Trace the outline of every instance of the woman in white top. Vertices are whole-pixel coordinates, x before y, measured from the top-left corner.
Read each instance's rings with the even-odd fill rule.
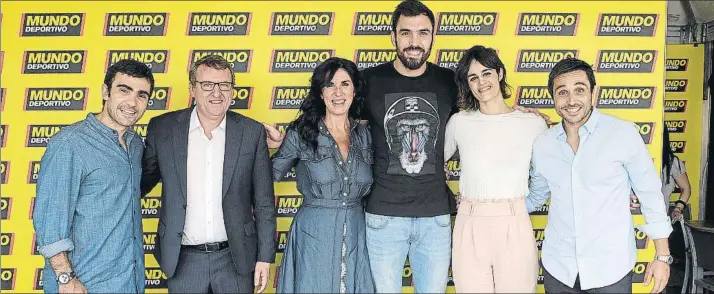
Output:
[[[453,233],[452,268],[456,291],[460,293],[486,293],[490,292],[535,293],[538,273],[538,257],[531,221],[525,205],[525,195],[527,197],[532,145],[537,136],[547,130],[546,122],[538,115],[517,110],[506,105],[505,99],[510,97],[505,68],[494,49],[475,46],[465,52],[457,67],[455,77],[458,90],[459,112],[454,115],[447,124],[445,142],[445,159],[450,159],[458,149],[462,168],[459,185],[460,202]]]

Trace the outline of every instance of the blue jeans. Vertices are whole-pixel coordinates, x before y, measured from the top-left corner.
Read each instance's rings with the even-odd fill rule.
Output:
[[[366,213],[367,236],[367,248],[376,289],[378,293],[402,293],[402,275],[407,255],[411,267],[415,293],[445,293],[448,280],[448,270],[451,259],[451,215],[443,215],[432,217],[397,217],[377,215]]]

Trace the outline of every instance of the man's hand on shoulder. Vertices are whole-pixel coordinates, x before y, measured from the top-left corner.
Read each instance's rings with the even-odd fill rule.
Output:
[[[546,123],[549,127],[556,124],[555,122],[551,121],[550,117],[546,114],[542,113],[537,109],[533,108],[527,108],[519,105],[515,105],[514,107],[515,109],[523,112],[536,114],[540,116],[544,119]]]

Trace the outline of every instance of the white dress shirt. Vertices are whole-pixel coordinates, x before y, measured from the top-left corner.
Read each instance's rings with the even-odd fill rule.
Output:
[[[222,187],[225,141],[226,118],[211,132],[212,138],[210,139],[206,136],[198,118],[195,107],[191,114],[189,129],[188,144],[187,173],[187,202],[185,222],[182,240],[182,245],[195,245],[215,242],[228,241],[224,222],[222,204]]]
[[[642,205],[641,209],[646,224],[638,227],[652,239],[668,238],[672,229],[663,198],[660,178],[649,153],[636,126],[631,122],[601,113],[595,108],[589,119],[579,130],[580,145],[576,153],[566,141],[567,136],[561,123],[548,130],[534,142],[530,194],[526,201],[530,213],[550,199],[550,204],[542,251],[542,265],[555,279],[572,288],[579,274],[581,289],[585,290],[607,286],[620,280],[633,270],[637,255],[633,219],[630,209],[630,190],[634,191]]]

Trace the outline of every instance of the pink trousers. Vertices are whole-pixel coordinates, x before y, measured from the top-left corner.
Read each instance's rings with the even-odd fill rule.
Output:
[[[536,293],[538,267],[538,254],[531,221],[527,211],[524,197],[510,200],[483,202],[473,202],[462,198],[455,221],[453,234],[452,267],[456,293]]]

